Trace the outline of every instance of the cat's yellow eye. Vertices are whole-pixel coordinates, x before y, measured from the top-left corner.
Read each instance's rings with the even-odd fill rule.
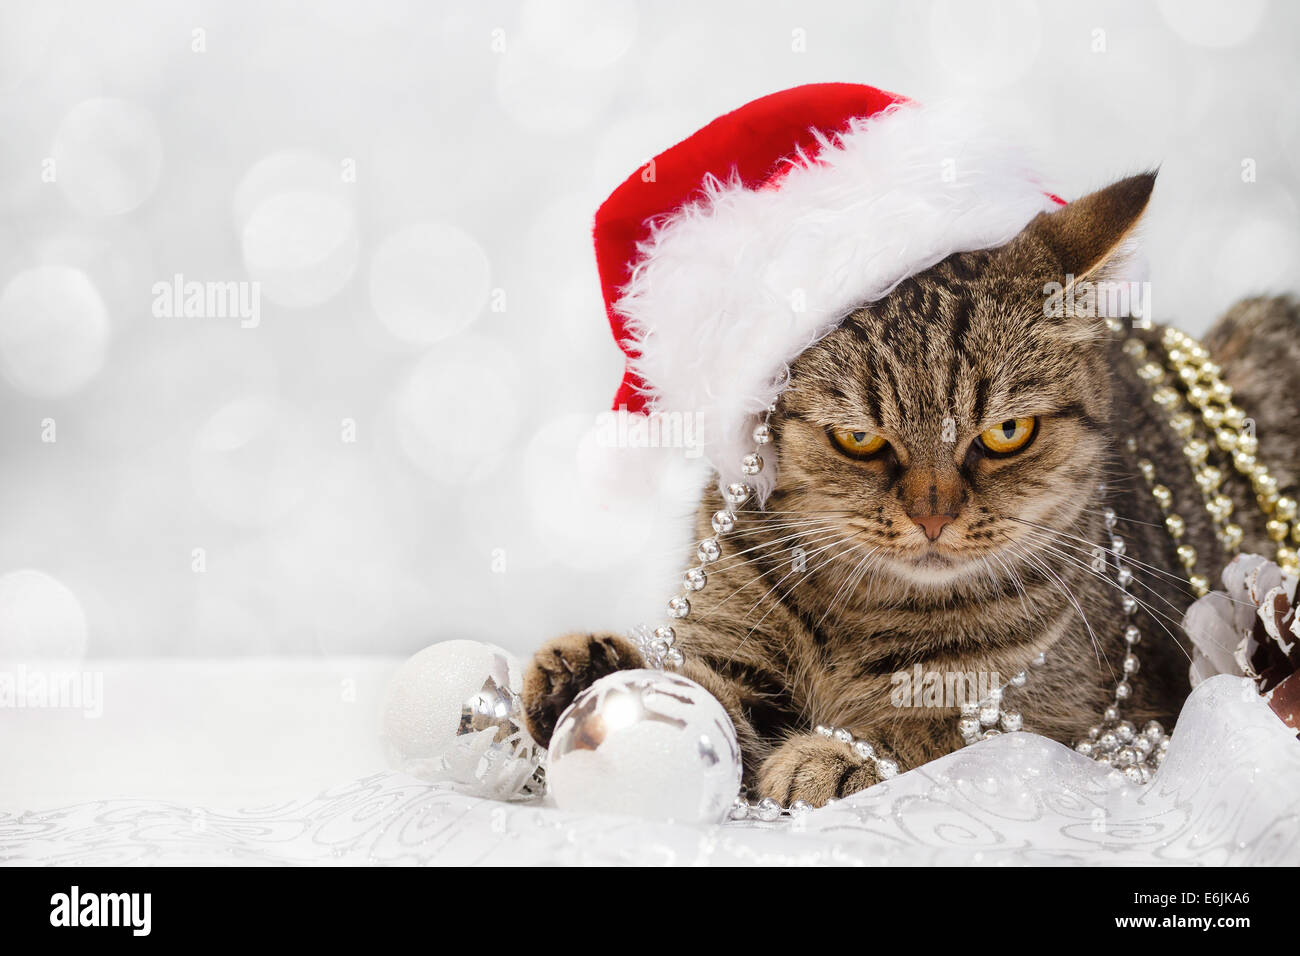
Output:
[[[1026,448],[1036,433],[1038,419],[1030,417],[1008,419],[980,433],[979,439],[986,450],[996,455],[1005,455],[1015,453]]]
[[[848,428],[830,428],[828,433],[832,441],[840,451],[852,457],[860,458],[871,456],[884,449],[887,443],[881,436],[864,430],[856,430]]]

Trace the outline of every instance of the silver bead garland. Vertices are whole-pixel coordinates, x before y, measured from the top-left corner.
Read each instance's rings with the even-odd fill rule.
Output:
[[[836,740],[844,744],[858,757],[872,763],[880,780],[888,780],[898,775],[900,767],[894,759],[880,755],[873,744],[864,739],[857,738],[847,728],[817,725],[813,731],[818,735]],[[794,801],[787,809],[771,798],[765,798],[752,802],[742,795],[736,798],[729,815],[732,820],[756,819],[765,822],[771,822],[783,817],[797,817],[812,809],[811,804],[801,800]]]
[[[754,489],[744,482],[732,482],[722,489],[725,507],[712,515],[711,524],[714,535],[698,542],[696,553],[697,565],[688,569],[683,575],[683,592],[670,598],[667,605],[668,617],[673,620],[684,620],[691,612],[690,594],[702,591],[708,585],[708,567],[722,557],[721,540],[736,530],[737,512],[754,494]],[[653,629],[640,625],[633,629],[631,635],[648,667],[662,670],[677,669],[684,661],[684,656],[675,645],[676,633],[670,623]],[[761,452],[764,446],[771,443],[770,417],[776,405],[770,405],[761,422],[754,427],[752,435],[756,450],[742,458],[742,472],[747,476],[758,475],[765,465]]]
[[[1098,548],[1097,561],[1112,569],[1120,592],[1124,622],[1122,636],[1127,649],[1111,703],[1074,748],[1077,753],[1118,770],[1134,783],[1148,784],[1166,754],[1171,738],[1158,721],[1148,721],[1141,730],[1123,716],[1123,708],[1133,693],[1133,680],[1141,668],[1135,649],[1143,636],[1135,621],[1141,603],[1129,592],[1136,579],[1124,560],[1128,555],[1128,545],[1116,531],[1120,518],[1109,507],[1103,512],[1108,548]],[[702,591],[708,584],[708,568],[722,556],[721,540],[737,527],[737,510],[753,497],[754,489],[744,482],[733,482],[722,490],[725,506],[710,519],[714,535],[699,541],[696,553],[698,565],[684,572],[683,592],[668,600],[669,618],[680,621],[692,612],[688,594]],[[1045,665],[1046,653],[1040,653],[1003,685],[992,689],[981,701],[962,705],[957,724],[964,746],[1025,728],[1020,712],[1004,707],[1006,692],[1026,685],[1031,669]],[[673,627],[669,623],[656,628],[636,627],[632,633],[648,667],[674,670],[684,662]],[[873,763],[881,780],[888,780],[901,772],[896,760],[879,756],[875,746],[844,728],[818,724],[814,733],[843,742],[854,754]],[[768,822],[800,816],[813,808],[803,800],[784,808],[772,797],[750,802],[743,794],[737,798],[729,816],[736,820],[753,819]],[[756,450],[741,459],[741,473],[749,478],[761,473],[765,465],[762,451],[771,441],[770,416],[776,409],[773,403],[752,432]],[[1169,512],[1168,490],[1156,481],[1153,463],[1143,458],[1140,469],[1153,496],[1166,514],[1166,528],[1177,544],[1182,535],[1183,518]],[[1300,521],[1294,528],[1285,523],[1295,517],[1296,508],[1291,498],[1265,498],[1261,491],[1261,507],[1281,505],[1280,513],[1270,524],[1270,537],[1284,542],[1288,532],[1300,543]],[[1195,553],[1181,545],[1178,554],[1198,595],[1206,593],[1209,583],[1194,571]],[[1196,342],[1172,330],[1166,332],[1165,347],[1189,349],[1194,358],[1205,358]],[[1225,521],[1229,510],[1220,508],[1215,497],[1207,508],[1216,521]],[[1137,359],[1145,358],[1145,348],[1131,340],[1124,348]],[[1164,380],[1144,365],[1143,378],[1158,385]],[[1289,567],[1294,563],[1294,552],[1282,544]],[[1204,487],[1208,499],[1218,488]],[[1175,367],[1179,364],[1178,354],[1170,355]],[[1225,437],[1219,435],[1219,444],[1227,448]],[[1211,363],[1203,360],[1200,375]],[[1135,442],[1129,441],[1129,451],[1136,451]],[[1224,541],[1233,547],[1240,539]]]
[[[1096,560],[1109,568],[1113,565],[1121,595],[1121,607],[1125,621],[1122,634],[1127,650],[1121,666],[1122,675],[1116,683],[1113,702],[1103,712],[1101,721],[1088,729],[1087,737],[1073,745],[1076,752],[1119,770],[1134,783],[1148,783],[1169,747],[1169,736],[1157,721],[1149,721],[1140,733],[1131,722],[1122,718],[1121,707],[1133,696],[1133,678],[1140,669],[1140,662],[1134,650],[1141,639],[1141,629],[1133,622],[1141,604],[1128,592],[1135,580],[1132,572],[1122,559],[1128,554],[1127,542],[1115,532],[1120,519],[1113,509],[1107,508],[1103,513],[1109,549],[1098,548]],[[958,727],[966,746],[999,734],[1023,729],[1023,721],[1019,712],[1002,710],[1003,688],[995,688],[978,703],[963,705]],[[1027,671],[1020,671],[1005,686],[1020,687],[1027,682]],[[1046,661],[1046,654],[1039,654],[1030,664],[1041,667]]]

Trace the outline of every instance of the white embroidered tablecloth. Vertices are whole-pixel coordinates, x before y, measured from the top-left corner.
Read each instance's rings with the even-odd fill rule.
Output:
[[[791,823],[733,822],[710,827],[654,823],[625,817],[574,815],[541,803],[502,803],[473,798],[380,769],[310,796],[237,809],[193,801],[113,798],[35,809],[0,806],[0,859],[7,864],[743,864],[1300,864],[1300,741],[1236,678],[1219,677],[1199,687],[1187,704],[1164,764],[1151,787],[1139,788],[1052,741],[1023,732],[982,742]]]

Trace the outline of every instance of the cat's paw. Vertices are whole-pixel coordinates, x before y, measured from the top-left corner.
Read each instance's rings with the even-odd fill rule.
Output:
[[[625,638],[607,633],[574,633],[549,641],[535,653],[525,672],[521,696],[525,719],[529,732],[538,743],[544,746],[548,744],[560,715],[579,694],[597,680],[616,671],[644,667],[643,659],[634,644]]]
[[[874,763],[857,755],[843,742],[817,734],[809,734],[788,739],[768,756],[759,769],[757,788],[761,797],[771,797],[786,806],[801,800],[817,807],[872,786],[880,780]]]

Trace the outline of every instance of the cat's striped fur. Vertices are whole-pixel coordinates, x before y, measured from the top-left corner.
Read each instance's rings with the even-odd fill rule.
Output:
[[[687,675],[716,693],[736,723],[751,789],[786,802],[801,798],[817,805],[875,783],[873,765],[811,730],[815,722],[847,727],[912,767],[958,747],[955,700],[914,695],[900,706],[895,690],[919,670],[955,686],[948,674],[1003,681],[1045,651],[1048,659],[1014,695],[1026,728],[1068,743],[1081,737],[1110,701],[1125,651],[1120,593],[1111,576],[1093,570],[1093,547],[1104,540],[1103,511],[1115,510],[1137,580],[1142,668],[1125,716],[1172,725],[1187,693],[1187,646],[1178,624],[1193,597],[1136,461],[1143,456],[1155,461],[1205,573],[1213,580],[1227,557],[1214,535],[1178,439],[1103,321],[1091,316],[1044,316],[1044,285],[1070,276],[1099,278],[1145,207],[1154,176],[1125,180],[1033,222],[1018,239],[1000,249],[958,254],[898,286],[886,299],[860,310],[798,359],[771,423],[779,469],[777,487],[762,508],[751,501],[678,633]],[[1261,459],[1294,490],[1300,422],[1295,397],[1300,311],[1292,300],[1256,299],[1236,307],[1206,340],[1258,425]],[[554,640],[536,654],[523,689],[530,728],[544,742],[571,697],[605,672],[641,665],[636,651],[623,637],[577,634]],[[1030,447],[1006,459],[981,455],[971,438],[999,419],[1037,414],[1040,428]],[[836,426],[870,428],[888,436],[894,449],[878,461],[849,460],[835,449],[825,431]],[[1249,549],[1271,554],[1250,491],[1234,476],[1229,483]],[[956,515],[935,543],[919,530],[915,515]],[[698,510],[701,538],[723,501],[710,489]],[[1159,329],[1138,333],[1155,345]]]

